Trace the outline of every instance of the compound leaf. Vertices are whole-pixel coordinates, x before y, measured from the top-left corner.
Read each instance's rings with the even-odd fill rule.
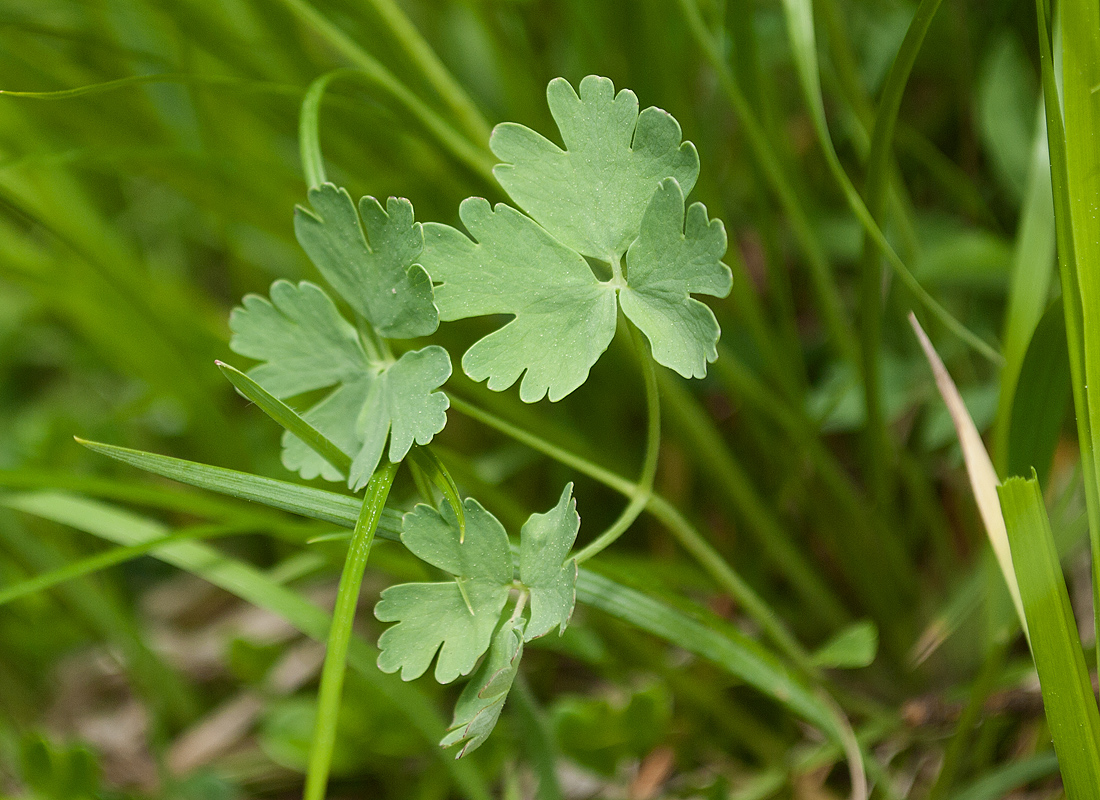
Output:
[[[580,521],[570,483],[565,488],[557,505],[547,513],[531,515],[522,528],[519,552],[520,580],[530,591],[530,618],[525,635],[526,641],[542,636],[556,626],[563,633],[575,606],[578,568],[575,559],[565,560],[577,537]]]
[[[418,557],[455,577],[447,582],[402,584],[385,589],[375,609],[375,616],[383,622],[398,622],[380,635],[378,665],[384,672],[400,672],[404,681],[422,676],[438,653],[434,678],[446,684],[471,671],[487,648],[508,597],[513,571],[507,536],[499,522],[472,498],[465,501],[466,539],[460,544],[458,524],[452,509],[445,503],[441,512],[422,504],[405,516],[402,542]]]
[[[687,209],[685,230],[684,194],[676,180],[669,178],[662,181],[646,208],[640,233],[627,252],[627,285],[619,294],[624,313],[649,339],[655,360],[686,378],[705,377],[707,363],[715,361],[720,328],[713,313],[705,304],[689,297],[693,293],[725,297],[732,287],[732,272],[721,260],[726,251],[727,239],[721,220],[710,220],[703,204],[695,203]]]
[[[681,141],[680,125],[664,111],[651,107],[639,114],[637,98],[626,89],[616,94],[610,80],[590,75],[581,81],[579,97],[565,80],[557,79],[548,86],[548,100],[567,149],[563,150],[524,126],[504,123],[495,129],[490,146],[506,162],[493,169],[501,184],[527,215],[502,203],[493,208],[482,198],[467,198],[459,215],[470,236],[442,224],[425,224],[422,263],[436,282],[436,301],[442,320],[501,314],[513,315],[512,321],[475,343],[463,357],[462,366],[468,376],[499,392],[519,381],[522,401],[558,400],[580,387],[615,333],[617,295],[625,313],[648,337],[655,360],[686,377],[703,377],[708,363],[716,359],[720,329],[712,312],[691,294],[728,295],[732,284],[731,271],[721,261],[726,249],[726,235],[720,220],[710,220],[703,204],[694,204],[684,213],[684,196],[695,183],[700,165],[693,144]],[[606,262],[611,279],[601,281],[589,260]]]
[[[341,315],[324,290],[312,283],[302,282],[296,285],[280,279],[271,286],[271,300],[251,293],[243,298],[243,307],[234,308],[230,316],[230,327],[233,333],[230,347],[239,354],[264,362],[247,373],[250,377],[280,399],[355,379],[367,366],[367,357],[360,344],[357,332]]]
[[[493,636],[488,655],[471,678],[458,699],[451,728],[440,744],[445,748],[459,743],[463,745],[455,758],[461,758],[476,749],[485,741],[496,725],[508,694],[517,675],[525,639],[523,618],[504,620]]]
[[[489,144],[493,152],[506,163],[494,167],[494,175],[511,198],[557,239],[582,254],[616,263],[639,232],[644,210],[660,180],[673,176],[688,194],[694,185],[699,171],[699,157],[692,143],[681,141],[681,128],[671,114],[652,106],[639,113],[637,95],[625,89],[616,94],[610,79],[590,75],[581,80],[579,96],[565,79],[557,78],[547,86],[547,100],[564,142],[565,151],[528,127],[507,122],[495,127]]]
[[[488,314],[513,314],[515,319],[473,345],[462,358],[463,369],[477,381],[488,379],[489,389],[505,390],[523,375],[519,396],[526,402],[535,402],[548,394],[551,401],[559,400],[580,386],[614,335],[616,311],[613,287],[600,282],[581,255],[561,244],[529,218],[503,203],[493,208],[482,198],[469,198],[460,205],[460,218],[475,240],[446,225],[426,223],[423,262],[439,285],[435,292],[442,319],[449,320]]]
[[[411,202],[402,198],[388,198],[385,210],[374,197],[365,197],[360,200],[358,211],[346,190],[330,183],[309,190],[310,211],[300,206],[295,209],[295,231],[297,239],[317,268],[333,288],[385,338],[409,338],[431,334],[438,326],[438,314],[433,304],[431,281],[418,262],[423,246],[423,236],[420,224],[415,222]]]
[[[435,391],[451,376],[451,365],[447,352],[437,345],[409,352],[392,364],[372,361],[362,347],[355,329],[342,317],[326,293],[314,284],[277,281],[271,288],[272,301],[251,294],[245,298],[243,308],[235,309],[229,321],[234,334],[229,346],[238,353],[265,361],[248,372],[250,377],[280,399],[331,386],[337,387],[301,416],[344,452],[354,457],[347,484],[356,491],[368,481],[380,461],[388,437],[390,461],[401,461],[413,443],[426,444],[445,426],[449,401],[444,393]],[[320,477],[337,482],[342,479],[341,473],[289,431],[283,435],[283,464],[306,479]]]

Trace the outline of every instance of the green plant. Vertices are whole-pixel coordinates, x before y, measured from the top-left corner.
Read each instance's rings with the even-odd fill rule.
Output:
[[[1068,435],[1068,399],[1086,409],[1095,327],[1089,227],[1094,152],[1092,8],[1067,0],[1034,16],[1011,2],[962,7],[933,0],[814,0],[465,2],[461,0],[12,1],[0,13],[0,759],[3,791],[59,792],[19,751],[44,725],[59,741],[85,740],[87,709],[58,724],[59,676],[111,660],[110,691],[149,720],[136,734],[159,784],[121,781],[110,751],[95,754],[103,776],[78,790],[99,797],[265,797],[299,788],[333,796],[559,798],[593,785],[618,796],[766,797],[861,792],[863,768],[875,797],[979,800],[1058,787],[1086,793],[1096,769],[1075,731],[1092,729],[1085,670],[1057,574],[1079,600],[1093,500],[1089,415]],[[234,638],[200,673],[163,644],[165,622],[145,611],[162,592],[176,592],[203,602],[174,635]],[[943,410],[904,318],[914,307],[960,388]],[[641,111],[633,138],[652,147],[621,148],[637,105],[586,73],[605,74],[676,116]],[[566,634],[535,636],[536,595],[562,620],[573,605]],[[284,620],[276,641],[232,622],[243,611]],[[596,137],[568,121],[607,107],[623,113]],[[217,364],[244,404],[209,366],[230,341],[260,366]],[[959,474],[954,419],[979,501],[976,515]],[[538,530],[559,537],[537,566],[522,561]],[[505,286],[478,270],[493,258],[525,278]],[[568,482],[586,524],[571,544]],[[1046,499],[1030,484],[997,481],[1035,467]],[[695,265],[670,277],[652,265],[684,256]],[[72,432],[141,449],[72,444]],[[451,684],[400,677],[444,667]],[[333,616],[311,601],[337,594]],[[204,741],[205,762],[179,756]],[[283,461],[298,482],[274,480]],[[979,536],[984,519],[998,561]]]
[[[323,798],[331,761],[352,623],[362,575],[396,469],[414,447],[425,448],[446,423],[447,396],[439,389],[452,373],[448,353],[436,344],[394,355],[396,342],[432,334],[442,320],[506,313],[515,319],[470,347],[461,360],[466,374],[500,392],[521,379],[521,400],[560,399],[578,389],[621,325],[629,330],[644,377],[650,422],[642,476],[624,513],[588,546],[569,557],[581,523],[568,485],[554,510],[530,516],[520,532],[516,570],[504,527],[473,498],[460,502],[447,469],[427,450],[411,462],[427,502],[403,517],[400,539],[412,554],[445,574],[441,582],[393,585],[383,592],[374,616],[393,625],[379,639],[378,667],[412,681],[436,662],[435,679],[445,684],[470,675],[442,746],[461,744],[459,757],[477,748],[491,733],[518,672],[524,643],[568,626],[577,593],[577,566],[613,544],[650,502],[657,457],[659,414],[654,361],[688,377],[702,377],[718,355],[719,326],[712,311],[690,294],[727,295],[731,285],[724,228],[700,203],[684,206],[699,171],[698,154],[669,114],[652,106],[639,113],[636,95],[593,75],[581,81],[579,95],[561,78],[550,83],[547,98],[566,145],[564,151],[526,127],[506,123],[495,128],[490,146],[505,161],[493,170],[505,189],[530,215],[474,197],[464,202],[459,213],[472,238],[446,225],[416,223],[408,200],[363,198],[357,208],[346,191],[325,181],[314,134],[303,138],[303,161],[311,172],[310,209],[296,209],[296,237],[317,268],[355,314],[356,324],[348,323],[326,291],[313,283],[275,282],[269,299],[249,294],[231,317],[233,351],[262,362],[245,374],[218,362],[233,385],[284,427],[282,463],[308,480],[318,477],[366,490],[352,538],[330,631],[309,763],[306,798]],[[329,393],[300,415],[283,401],[320,390]],[[310,91],[303,109],[303,128],[315,118],[322,94]],[[448,502],[438,512],[428,475],[443,489]],[[843,736],[831,712],[813,714]],[[206,487],[227,492],[215,474]]]

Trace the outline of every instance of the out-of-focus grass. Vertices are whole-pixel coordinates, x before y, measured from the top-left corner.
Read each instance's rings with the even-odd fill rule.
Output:
[[[695,614],[700,604],[737,625],[746,621],[716,563],[703,570],[671,544],[669,518],[701,531],[749,589],[811,651],[857,620],[873,620],[883,647],[872,667],[825,677],[869,752],[868,772],[880,797],[1001,791],[1028,782],[1050,785],[1051,765],[1026,649],[1004,641],[1000,590],[983,567],[981,529],[949,430],[903,316],[920,300],[878,266],[836,178],[842,168],[860,192],[876,181],[881,203],[862,197],[893,249],[937,302],[985,342],[1004,341],[1005,373],[930,318],[925,320],[981,427],[994,426],[994,461],[1004,468],[1021,446],[1052,462],[1049,486],[1064,501],[1054,535],[1082,541],[1080,481],[1072,439],[1013,442],[1013,401],[1038,396],[1025,356],[1052,289],[1054,220],[1036,119],[1038,75],[1034,10],[1025,2],[935,9],[906,79],[887,77],[918,6],[899,0],[816,0],[814,41],[823,113],[808,112],[779,1],[533,0],[214,0],[8,0],[0,5],[0,90],[52,92],[137,76],[172,76],[63,99],[0,96],[0,483],[17,491],[58,486],[131,506],[173,528],[254,522],[270,535],[235,535],[215,547],[259,569],[275,566],[296,597],[329,590],[342,544],[302,544],[330,528],[149,482],[74,445],[75,435],[282,478],[276,426],[235,395],[212,362],[227,355],[227,313],[244,293],[313,274],[293,239],[291,209],[306,193],[298,161],[298,106],[310,81],[338,67],[381,68],[370,80],[335,80],[319,113],[328,175],[354,193],[410,197],[420,219],[455,223],[458,201],[470,194],[506,199],[486,177],[485,125],[511,119],[552,132],[543,92],[550,78],[604,74],[676,116],[704,166],[695,196],[728,226],[735,292],[713,305],[723,327],[722,355],[707,380],[689,385],[662,375],[667,422],[657,480],[666,516],[643,517],[617,546],[605,570]],[[271,693],[271,669],[297,642],[248,629],[229,596],[173,595],[172,572],[145,559],[0,606],[0,792],[20,792],[29,772],[19,744],[45,729],[61,772],[64,741],[89,740],[105,773],[98,792],[143,773],[126,791],[149,797],[280,796],[300,791],[299,741],[311,728],[309,671],[290,699]],[[530,700],[459,773],[448,769],[394,717],[372,717],[365,747],[345,752],[332,796],[440,797],[472,793],[549,758],[588,770],[562,773],[566,796],[631,781],[639,796],[775,796],[792,789],[847,791],[839,750],[814,741],[791,713],[703,659],[675,652],[604,612],[588,610],[564,639],[534,645],[524,662]],[[574,397],[533,408],[455,377],[449,390],[621,474],[634,474],[641,455],[644,403],[629,352],[616,345]],[[585,531],[600,530],[622,507],[618,494],[455,412],[438,445],[462,486],[508,520],[546,506],[566,480],[575,480]],[[0,510],[0,589],[95,555],[102,546],[73,529]],[[167,768],[185,735],[243,697],[263,697],[246,735],[185,775]],[[591,730],[609,702],[655,736],[587,742],[567,732]],[[365,593],[421,569],[395,548],[378,546]],[[876,118],[889,91],[900,92],[893,148],[874,149]],[[102,659],[118,663],[64,715],[70,673],[92,675]],[[141,716],[128,752],[110,744],[89,720],[120,726],[125,712]],[[439,339],[456,354],[482,330],[473,322],[443,326]],[[185,634],[201,638],[215,655],[198,665],[169,646]],[[440,691],[426,683],[409,696],[424,721]],[[549,734],[536,754],[521,741],[535,718]],[[375,690],[349,683],[351,705],[369,707]],[[154,609],[166,594],[188,612],[167,616]],[[907,656],[917,641],[935,643],[915,666]],[[672,698],[670,710],[645,694],[652,683]],[[937,784],[938,763],[951,747],[951,774]],[[822,123],[837,159],[822,155]],[[398,481],[397,502],[412,497],[412,486]]]

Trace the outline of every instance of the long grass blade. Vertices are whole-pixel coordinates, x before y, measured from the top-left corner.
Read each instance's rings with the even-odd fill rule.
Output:
[[[1012,557],[1028,622],[1032,654],[1039,676],[1045,712],[1069,800],[1095,800],[1100,797],[1100,716],[1058,557],[1038,480],[1034,476],[1030,479],[1009,478],[1000,489],[999,493],[1012,551]]]
[[[995,470],[979,433],[953,380],[915,316],[911,313],[909,319],[934,374],[937,387],[948,409],[959,440],[971,485],[986,532],[1006,583],[1024,632],[1028,635],[1028,627],[1013,566],[1005,524],[997,494],[999,483]]]
[[[230,365],[216,360],[217,367],[242,396],[252,401],[279,425],[301,440],[342,474],[346,476],[350,471],[353,459],[285,403],[268,392],[254,380]]]
[[[298,514],[323,521],[351,527],[357,518],[362,503],[355,497],[227,469],[111,445],[76,439],[93,451],[146,471],[199,488]],[[396,539],[401,531],[401,513],[386,509],[379,525],[379,536]]]

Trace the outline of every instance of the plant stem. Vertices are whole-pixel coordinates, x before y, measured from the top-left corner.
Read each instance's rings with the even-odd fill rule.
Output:
[[[474,145],[434,111],[381,63],[305,0],[281,0],[283,4],[308,27],[358,69],[354,71],[380,88],[416,119],[448,150],[460,161],[486,180],[492,182],[492,161],[484,149]]]
[[[691,33],[716,72],[720,85],[742,125],[751,150],[788,218],[795,236],[807,259],[812,283],[820,304],[823,321],[840,356],[854,365],[858,363],[858,348],[854,334],[844,315],[843,305],[826,255],[793,186],[785,174],[765,132],[727,65],[712,35],[708,30],[695,0],[679,0]]]
[[[861,269],[861,329],[864,394],[867,413],[865,436],[866,479],[876,506],[883,511],[889,508],[893,487],[893,450],[882,405],[880,363],[883,310],[882,287],[883,283],[882,252],[874,238],[865,232],[864,236]],[[884,214],[891,167],[894,133],[906,85],[930,24],[942,0],[921,0],[887,76],[873,125],[864,191],[865,202],[873,220],[881,220]]]
[[[628,505],[612,525],[578,553],[575,558],[578,565],[583,563],[609,546],[623,534],[644,510],[652,497],[660,444],[660,403],[655,364],[641,333],[633,324],[627,322],[635,350],[641,366],[645,387],[647,414],[647,433],[644,459],[641,474],[631,493]]]
[[[665,525],[689,554],[710,574],[718,586],[729,593],[777,647],[806,673],[816,677],[819,673],[806,652],[768,605],[733,569],[677,509],[669,501],[657,494],[651,494],[645,508]],[[586,459],[559,447],[449,393],[452,408],[567,466],[592,478],[627,497],[632,497],[637,488],[631,481]]]
[[[334,747],[346,665],[354,618],[365,568],[378,524],[399,464],[388,463],[376,472],[367,484],[362,509],[358,518],[340,580],[320,683],[317,712],[311,746],[303,800],[324,800]]]
[[[490,134],[490,126],[471,98],[449,72],[436,53],[397,4],[391,0],[366,0],[382,20],[407,56],[416,66],[455,115],[468,137],[475,143],[487,142]]]

